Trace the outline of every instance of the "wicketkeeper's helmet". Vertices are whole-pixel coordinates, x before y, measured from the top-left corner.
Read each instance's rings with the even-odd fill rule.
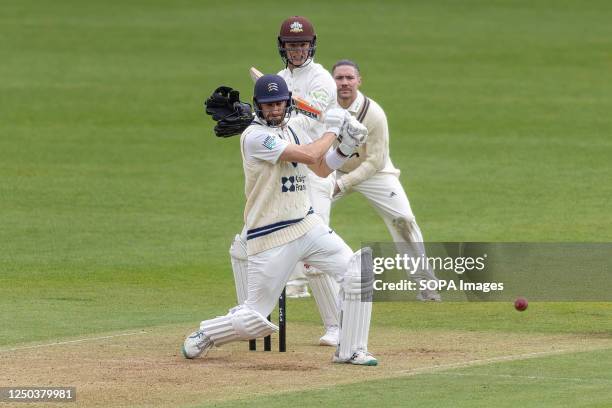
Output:
[[[280,55],[286,66],[288,64],[287,53],[285,47],[285,42],[309,42],[310,44],[308,61],[314,57],[316,49],[316,36],[314,28],[310,21],[306,18],[301,16],[293,16],[283,21],[280,30],[278,38],[278,49]],[[303,66],[308,62],[304,62]]]

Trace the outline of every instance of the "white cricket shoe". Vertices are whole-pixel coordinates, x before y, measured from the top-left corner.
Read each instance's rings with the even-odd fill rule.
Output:
[[[362,350],[358,350],[352,355],[350,359],[346,360],[340,359],[336,353],[331,361],[334,363],[343,363],[356,365],[371,366],[376,366],[378,363],[377,359],[370,353]]]
[[[440,294],[434,290],[432,290],[426,289],[419,292],[416,297],[417,300],[427,302],[425,301],[430,301],[441,302],[442,300]]]
[[[207,337],[201,329],[197,331],[188,336],[185,340],[181,350],[183,355],[187,359],[191,359],[195,358],[208,351],[213,345],[212,340],[208,336]]]
[[[288,284],[286,287],[286,297],[289,298],[307,298],[311,296],[308,290],[308,286],[305,282],[304,284]]]
[[[338,345],[339,337],[339,326],[331,326],[327,328],[327,329],[325,334],[320,338],[319,343],[320,346],[330,346],[335,347]]]

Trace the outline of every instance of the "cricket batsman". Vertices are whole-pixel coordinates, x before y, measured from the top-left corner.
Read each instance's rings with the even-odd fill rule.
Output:
[[[314,107],[324,112],[336,107],[336,85],[330,73],[321,65],[314,62],[317,38],[313,25],[307,18],[300,16],[292,16],[282,22],[277,40],[278,50],[286,68],[277,73],[286,81],[289,91],[306,100]],[[295,268],[287,285],[286,297],[309,297],[307,282],[310,286],[325,328],[325,333],[319,340],[319,344],[325,346],[337,346],[339,326],[338,317],[338,295],[339,289],[335,281],[325,274],[308,264],[299,263]],[[309,195],[315,213],[329,226],[330,219],[331,196],[334,182],[333,175],[322,177],[306,168]],[[244,300],[247,284],[244,274],[247,268],[245,244],[240,235],[236,235],[230,250],[231,259],[239,302]],[[300,126],[311,141],[317,140],[325,132],[325,123],[300,115],[293,121],[300,121]]]
[[[295,126],[290,120],[291,94],[283,78],[277,75],[264,75],[255,83],[253,103],[257,118],[241,135],[241,150],[245,180],[246,203],[244,213],[245,229],[241,235],[246,243],[248,266],[248,287],[246,300],[224,316],[202,321],[198,330],[185,339],[182,350],[184,356],[191,359],[202,355],[214,345],[219,346],[230,342],[264,337],[277,331],[278,327],[267,320],[295,265],[301,262],[307,262],[337,281],[341,289],[341,305],[339,341],[332,362],[360,365],[377,365],[377,360],[367,349],[372,304],[373,276],[371,250],[367,248],[354,253],[342,239],[314,212],[308,192],[308,169],[321,177],[325,177],[344,164],[366,139],[367,129],[342,109],[330,109],[325,116],[325,132],[313,143],[297,120]],[[329,149],[338,137],[340,141],[336,149]]]

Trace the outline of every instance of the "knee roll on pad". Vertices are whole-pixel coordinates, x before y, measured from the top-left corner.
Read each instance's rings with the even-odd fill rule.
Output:
[[[246,340],[260,337],[264,337],[278,331],[278,327],[268,320],[258,312],[246,306],[239,306],[231,311],[230,310],[232,327],[242,340]]]
[[[229,313],[223,316],[201,322],[200,328],[213,342],[215,346],[220,346],[235,341],[252,339],[258,337],[264,337],[278,330],[278,327],[267,320],[259,313],[245,306],[237,306],[229,311]]]
[[[351,258],[348,265],[347,271],[344,277],[342,288],[345,295],[345,299],[350,296],[359,295],[365,300],[371,301],[374,277],[373,268],[372,252],[371,248],[364,248],[359,251],[355,252]]]
[[[229,251],[230,255],[232,259],[243,260],[247,261],[248,257],[247,252],[246,243],[238,233],[234,238]]]
[[[372,293],[373,287],[373,278],[369,278],[364,276],[365,277],[349,277],[344,283],[343,288],[343,292],[348,295],[359,295],[361,294],[365,296]]]

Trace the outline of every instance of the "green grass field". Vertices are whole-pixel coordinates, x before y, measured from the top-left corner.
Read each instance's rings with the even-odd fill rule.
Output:
[[[391,131],[391,153],[427,241],[612,242],[612,164],[612,57],[612,5],[606,1],[520,1],[356,2],[345,4],[317,1],[301,4],[177,1],[43,2],[3,1],[0,17],[0,355],[0,386],[56,384],[51,360],[39,384],[24,383],[32,351],[23,347],[145,330],[162,336],[133,337],[134,344],[144,343],[161,353],[175,353],[184,337],[201,319],[227,312],[235,298],[228,253],[232,236],[242,228],[243,184],[238,139],[216,139],[212,132],[212,121],[203,113],[202,102],[221,83],[241,90],[241,98],[250,101],[252,85],[247,70],[252,64],[269,73],[282,68],[275,44],[280,21],[292,14],[308,15],[318,33],[317,61],[329,68],[339,58],[352,58],[362,66],[363,91],[386,109]],[[306,405],[461,406],[612,406],[612,305],[608,303],[535,303],[523,314],[502,303],[376,303],[371,336],[382,365],[367,374],[330,367],[327,362],[303,375],[332,369],[354,381],[287,385],[274,376],[262,390],[208,398],[206,360],[198,361],[204,385],[181,391],[196,393],[187,399],[141,399],[142,405],[199,406],[206,404],[265,406]],[[384,336],[393,333],[439,337],[449,341],[468,332],[491,336],[497,348],[473,356],[466,347],[447,359],[432,346],[437,370],[429,371],[427,364],[380,373],[396,359],[419,360],[425,352],[398,347],[397,355],[385,354]],[[361,197],[354,194],[333,207],[331,224],[353,248],[363,241],[389,241],[384,225]],[[315,336],[320,327],[313,300],[289,302],[289,347],[298,351],[305,341],[290,326]],[[242,346],[222,355],[231,363],[256,358],[255,367],[235,369],[236,380],[266,364],[265,356],[251,356]],[[95,405],[96,392],[119,382],[103,377],[82,385],[83,405]],[[154,384],[170,398],[185,371],[171,372]],[[503,356],[505,337],[517,340],[507,351],[517,359],[506,361],[488,360],[473,368],[468,361]],[[526,356],[531,352],[558,351],[554,340],[578,338],[559,355]],[[111,338],[101,354],[103,362],[115,361]],[[72,343],[48,349],[40,356],[51,359]],[[169,355],[177,371],[187,367],[177,356]],[[303,374],[297,367],[284,373],[297,378]],[[121,400],[109,400],[103,406],[122,406]]]

